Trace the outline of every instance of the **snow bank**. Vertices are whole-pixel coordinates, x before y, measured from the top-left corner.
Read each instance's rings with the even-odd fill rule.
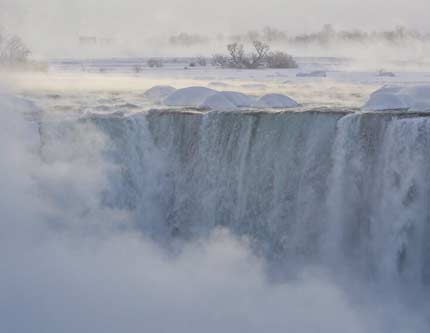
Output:
[[[417,86],[397,87],[384,87],[371,94],[369,99],[362,109],[365,111],[375,111],[398,110],[402,110],[416,112],[430,112],[430,85],[415,85]]]
[[[286,108],[297,107],[298,103],[289,97],[285,95],[279,94],[267,94],[262,97],[258,100],[254,106],[260,108]]]
[[[169,106],[200,107],[205,101],[208,97],[213,95],[217,93],[217,91],[204,87],[189,87],[187,88],[179,89],[171,94],[164,100],[164,104]]]
[[[169,86],[155,86],[147,90],[143,95],[143,97],[147,98],[149,100],[154,103],[162,103],[162,101],[177,90],[173,87]]]

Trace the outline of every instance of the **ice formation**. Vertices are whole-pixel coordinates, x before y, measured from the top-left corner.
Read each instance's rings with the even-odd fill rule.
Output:
[[[281,94],[268,94],[263,96],[256,102],[255,107],[262,108],[288,108],[297,107],[298,103],[289,97],[285,95]]]
[[[143,95],[146,98],[150,101],[156,103],[162,103],[162,101],[177,90],[174,87],[170,86],[155,86],[146,91]]]
[[[363,108],[364,111],[376,111],[399,110],[414,112],[430,112],[430,85],[413,85],[411,86],[386,86],[381,88],[372,94]]]
[[[196,107],[199,107],[208,97],[213,95],[217,93],[215,90],[204,87],[186,87],[188,88],[179,89],[174,92],[170,95],[164,100],[164,104],[170,106]]]

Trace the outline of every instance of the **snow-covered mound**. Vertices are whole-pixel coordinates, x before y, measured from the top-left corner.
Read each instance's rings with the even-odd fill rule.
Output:
[[[174,92],[170,95],[164,100],[164,104],[169,106],[200,107],[205,101],[208,97],[213,95],[217,93],[217,91],[204,87],[189,87],[187,88],[179,89]]]
[[[297,107],[299,104],[288,96],[281,94],[268,94],[263,96],[256,102],[254,106],[258,108],[288,108]]]
[[[242,107],[251,107],[255,102],[255,98],[239,92],[229,91],[222,91],[208,97],[200,106],[203,108],[223,110],[230,110]]]
[[[364,111],[374,111],[397,110],[405,110],[415,112],[430,112],[430,85],[417,85],[419,86],[395,87],[384,87],[371,94],[370,98],[363,108]]]
[[[243,93],[235,91],[218,91],[204,87],[200,87],[196,86],[175,90],[162,101],[163,104],[167,106],[193,107],[207,109],[224,111],[227,110],[234,110],[240,108],[289,108],[298,106],[297,102],[285,95],[279,94],[268,94],[263,96],[259,99],[253,96],[247,95]],[[151,88],[147,95],[158,96],[160,92],[168,92],[163,86]]]
[[[239,92],[229,91],[224,91],[220,93],[224,96],[231,102],[238,107],[248,107],[252,106],[255,102],[255,97],[244,94]]]
[[[146,91],[143,95],[143,97],[147,98],[149,100],[154,103],[162,103],[162,101],[177,90],[173,87],[160,85],[162,86],[155,86]]]
[[[217,93],[215,94],[210,96],[199,106],[202,108],[206,109],[210,109],[222,111],[238,109],[236,108],[238,107],[223,94],[221,93]]]

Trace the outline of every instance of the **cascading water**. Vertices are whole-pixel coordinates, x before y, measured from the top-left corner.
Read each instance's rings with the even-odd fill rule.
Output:
[[[321,332],[427,332],[429,327],[430,231],[428,202],[430,186],[429,171],[430,119],[423,114],[381,113],[352,113],[340,111],[272,112],[208,112],[159,110],[132,114],[70,116],[45,113],[27,114],[24,123],[31,122],[31,132],[14,117],[15,124],[4,117],[6,128],[24,128],[15,139],[13,130],[3,131],[3,142],[14,143],[0,148],[1,163],[11,176],[0,175],[3,187],[0,205],[3,215],[0,238],[0,318],[9,332],[70,332],[101,331],[116,332],[128,327],[127,332],[189,330],[189,322],[196,323],[193,332],[283,331],[288,330],[302,333]],[[48,320],[52,314],[73,321],[74,325]],[[71,319],[68,309],[79,314],[80,320]],[[21,312],[27,321],[7,314]],[[163,320],[166,312],[172,320]]]
[[[178,238],[189,239],[209,233],[216,226],[226,227],[239,235],[247,236],[257,251],[279,266],[301,266],[311,264],[344,266],[360,275],[384,281],[400,280],[419,285],[429,283],[429,211],[427,207],[430,196],[429,172],[430,122],[426,117],[383,114],[347,114],[340,112],[318,112],[246,113],[214,112],[210,113],[155,111],[130,116],[90,117],[80,122],[93,124],[107,136],[109,143],[103,154],[117,167],[110,174],[110,186],[104,195],[104,203],[113,207],[133,211],[136,224],[157,238]]]

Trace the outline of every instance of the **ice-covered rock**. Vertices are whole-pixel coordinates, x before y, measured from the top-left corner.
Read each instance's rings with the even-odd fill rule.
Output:
[[[217,93],[215,90],[204,87],[189,87],[187,88],[179,89],[174,92],[170,95],[164,100],[164,104],[170,106],[177,106],[200,107],[208,97],[213,95]]]
[[[200,106],[201,107],[207,109],[211,109],[221,111],[229,110],[233,110],[237,108],[238,107],[223,94],[222,93],[218,93],[208,97]]]
[[[372,94],[363,108],[364,111],[375,111],[398,110],[402,110],[414,112],[430,112],[430,85],[413,85],[415,86],[397,87],[383,87]]]
[[[298,103],[289,97],[285,95],[281,94],[268,94],[263,96],[256,102],[254,106],[260,108],[288,108],[297,107]]]
[[[223,92],[218,92],[206,98],[204,102],[199,107],[210,109],[223,110],[232,110],[237,108],[250,107],[255,103],[255,98],[251,96],[239,92],[231,91],[221,91]]]
[[[159,86],[155,86],[146,91],[143,95],[143,97],[147,98],[149,100],[154,103],[162,103],[164,99],[176,91],[176,89],[171,86],[161,85]]]
[[[248,107],[252,106],[255,102],[255,97],[244,94],[239,92],[231,91],[223,91],[218,94],[224,95],[223,96],[236,106],[239,107]]]

